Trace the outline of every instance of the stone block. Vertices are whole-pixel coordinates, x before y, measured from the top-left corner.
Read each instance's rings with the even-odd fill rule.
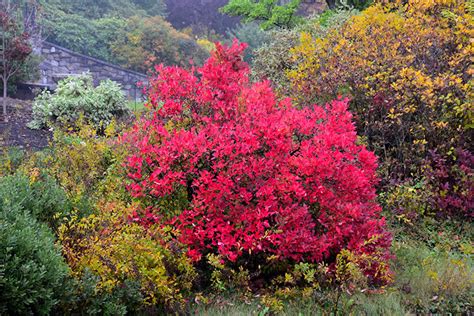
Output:
[[[54,70],[54,73],[59,73],[63,74],[70,73],[70,71],[65,67],[64,67],[58,66],[60,67],[56,67]]]

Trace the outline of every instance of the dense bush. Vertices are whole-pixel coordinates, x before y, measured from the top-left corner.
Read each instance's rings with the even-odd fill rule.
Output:
[[[33,106],[33,120],[29,123],[29,127],[36,129],[43,128],[52,123],[67,125],[73,123],[83,116],[86,121],[94,125],[97,130],[103,130],[116,117],[124,115],[129,111],[126,105],[124,96],[119,84],[109,80],[102,81],[95,89],[91,75],[87,74],[77,76],[73,76],[60,81],[54,95],[45,89],[35,100]]]
[[[14,205],[29,212],[33,217],[42,222],[48,224],[53,228],[57,228],[60,219],[70,214],[72,208],[63,189],[54,182],[54,180],[48,177],[41,178],[39,174],[39,169],[32,173],[30,178],[24,175],[18,174],[14,176],[4,177],[0,178],[0,196],[3,198],[0,201],[0,207],[8,207],[8,205]]]
[[[299,42],[301,32],[305,32],[310,34],[315,37],[320,37],[325,36],[330,32],[338,29],[352,16],[359,12],[355,10],[339,11],[334,11],[328,10],[321,14],[310,18],[306,22],[291,30],[281,29],[274,30],[268,33],[269,40],[252,54],[254,56],[252,66],[253,76],[258,80],[270,80],[274,89],[280,94],[286,96],[291,95],[291,86],[290,81],[287,75],[288,71],[297,66],[293,59],[290,49],[296,46]]]
[[[424,177],[415,182],[415,180],[410,180],[399,183],[392,183],[385,193],[382,196],[387,206],[400,221],[412,224],[426,215],[441,217],[457,217],[461,216],[469,219],[474,216],[474,156],[467,150],[458,148],[454,153],[446,158],[434,151],[430,151],[427,156],[423,166],[424,170],[423,173]]]
[[[408,224],[412,224],[416,223],[425,216],[434,215],[433,210],[429,202],[432,198],[432,192],[426,189],[426,181],[422,179],[417,182],[413,181],[405,181],[401,183],[394,183],[384,192],[379,195],[385,204],[385,208],[390,211],[390,214],[392,218],[401,223]]]
[[[241,60],[245,45],[235,43],[231,48],[219,45],[206,64],[195,72],[173,67],[157,67],[158,75],[150,79],[149,99],[155,111],[153,118],[141,120],[126,137],[137,149],[128,159],[130,191],[134,197],[142,199],[148,206],[148,217],[172,223],[180,230],[179,240],[189,247],[188,255],[197,262],[208,254],[220,255],[224,261],[234,262],[242,258],[274,257],[283,260],[335,263],[336,255],[344,248],[361,259],[371,257],[370,264],[366,262],[359,267],[371,281],[385,283],[387,278],[390,238],[379,215],[380,208],[375,201],[376,157],[356,142],[356,135],[345,100],[332,101],[324,107],[316,106],[298,109],[288,100],[277,102],[268,82],[249,84],[247,64]]]
[[[391,6],[375,5],[347,21],[339,31],[334,31],[325,36],[316,38],[306,33],[302,35],[301,44],[292,51],[297,66],[288,73],[296,92],[294,96],[304,104],[309,101],[331,99],[341,94],[350,96],[352,109],[359,132],[368,144],[382,159],[381,172],[387,186],[393,180],[425,177],[425,170],[438,168],[436,163],[430,163],[428,168],[423,168],[429,152],[435,150],[437,155],[447,163],[446,169],[472,169],[472,160],[464,161],[461,168],[459,153],[469,149],[468,144],[472,142],[472,84],[469,60],[473,50],[472,35],[473,20],[468,2],[461,1],[409,1],[407,5],[391,10]],[[440,214],[461,215],[466,213],[461,209],[445,211],[445,207],[438,203],[436,212]],[[434,185],[435,177],[430,177],[430,187],[442,187],[446,185],[442,178],[438,177],[439,182]],[[472,203],[472,192],[462,193]],[[438,194],[444,190],[436,189],[434,194]]]
[[[110,200],[119,199],[125,199],[126,191],[122,184],[123,179],[120,179],[120,174],[122,159],[125,154],[123,146],[118,146],[114,138],[119,127],[113,122],[104,131],[104,135],[100,137],[92,126],[79,120],[72,131],[55,130],[51,148],[31,154],[19,167],[19,170],[33,179],[49,178],[54,180],[66,193],[68,199],[75,209],[81,211],[85,214],[89,214],[94,207],[95,202],[102,198],[106,198]]]
[[[138,224],[130,223],[129,218],[132,214],[129,208],[120,202],[102,203],[98,205],[99,213],[79,220],[74,218],[60,228],[59,239],[64,249],[64,253],[75,277],[79,280],[83,280],[89,274],[97,277],[95,288],[96,294],[100,296],[116,295],[119,290],[126,288],[130,292],[129,296],[135,292],[138,300],[130,300],[135,306],[131,305],[123,298],[118,300],[120,306],[130,313],[143,309],[173,310],[178,311],[183,308],[184,299],[191,288],[195,277],[195,273],[190,261],[176,243],[172,244],[166,244],[166,231],[155,226],[147,229]],[[133,284],[138,285],[133,291]]]
[[[48,315],[56,307],[67,291],[68,267],[64,262],[59,249],[54,245],[54,237],[45,224],[40,223],[25,209],[19,203],[21,197],[26,198],[19,192],[2,190],[1,194],[0,217],[0,314],[31,314]]]
[[[474,156],[469,150],[458,148],[453,155],[450,155],[446,158],[436,152],[430,152],[426,160],[425,173],[428,191],[432,192],[432,196],[429,201],[431,206],[439,215],[464,216],[468,218],[474,217]]]
[[[228,37],[233,40],[236,39],[248,45],[244,60],[248,62],[251,62],[254,56],[254,52],[259,48],[269,42],[270,39],[269,32],[262,31],[257,23],[248,23],[244,24],[240,24],[233,29],[226,32]]]

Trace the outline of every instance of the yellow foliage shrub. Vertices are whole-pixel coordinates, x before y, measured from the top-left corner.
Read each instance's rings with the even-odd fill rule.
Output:
[[[73,217],[59,228],[59,237],[65,257],[75,276],[80,279],[87,270],[100,278],[96,288],[102,292],[108,293],[121,286],[126,281],[133,281],[139,283],[144,305],[160,305],[168,309],[176,310],[183,304],[186,292],[190,290],[196,275],[194,270],[184,251],[177,245],[171,242],[167,243],[165,230],[153,226],[146,229],[140,225],[130,222],[129,218],[132,214],[131,208],[119,202],[101,202],[98,206],[101,212],[82,219]]]
[[[205,50],[205,51],[210,52],[215,49],[215,44],[207,39],[205,38],[201,38],[196,41],[199,46]]]
[[[472,59],[474,54],[474,21],[468,0],[412,0],[403,5],[399,3],[377,4],[348,20],[342,28],[321,38],[314,38],[306,33],[302,33],[300,44],[291,50],[296,66],[287,74],[296,92],[294,98],[304,103],[331,99],[339,95],[347,95],[352,99],[351,106],[359,132],[366,137],[369,144],[382,159],[384,163],[382,172],[387,177],[416,175],[420,173],[420,166],[428,151],[435,149],[442,154],[459,146],[465,146],[472,137],[474,105],[473,100]]]
[[[96,131],[91,125],[86,124],[80,119],[74,128],[70,128],[68,131],[56,130],[50,148],[33,154],[20,166],[20,170],[27,174],[33,175],[39,170],[53,178],[67,192],[69,199],[76,204],[83,199],[97,200],[106,196],[110,200],[126,194],[122,179],[120,179],[120,168],[126,152],[124,147],[118,144],[115,137],[117,127],[114,122],[105,129],[105,136],[101,137],[97,136]]]
[[[430,206],[427,202],[431,197],[431,192],[426,189],[426,184],[422,181],[415,184],[405,183],[391,186],[388,192],[382,194],[383,199],[387,208],[393,212],[397,221],[407,224],[412,225],[416,223],[416,220],[425,215],[432,215],[432,210]]]

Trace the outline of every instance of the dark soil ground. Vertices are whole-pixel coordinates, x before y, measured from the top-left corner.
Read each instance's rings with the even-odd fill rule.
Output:
[[[52,135],[51,131],[43,130],[33,130],[28,128],[27,125],[31,120],[32,112],[32,105],[31,101],[26,101],[15,99],[7,98],[7,106],[8,122],[5,122],[0,110],[0,147],[19,147],[28,150],[36,150],[41,149],[47,146]],[[3,100],[0,97],[0,108]]]

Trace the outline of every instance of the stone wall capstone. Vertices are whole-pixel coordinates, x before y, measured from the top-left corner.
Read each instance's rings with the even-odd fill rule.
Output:
[[[52,90],[56,88],[58,81],[68,76],[81,74],[88,72],[93,76],[95,86],[102,80],[109,79],[119,83],[128,99],[133,100],[140,100],[142,97],[142,88],[136,86],[138,82],[146,82],[147,76],[144,74],[129,70],[120,67],[95,58],[80,54],[55,44],[43,41],[40,48],[36,49],[42,59],[40,66],[40,79],[36,84],[42,87],[46,87]]]

